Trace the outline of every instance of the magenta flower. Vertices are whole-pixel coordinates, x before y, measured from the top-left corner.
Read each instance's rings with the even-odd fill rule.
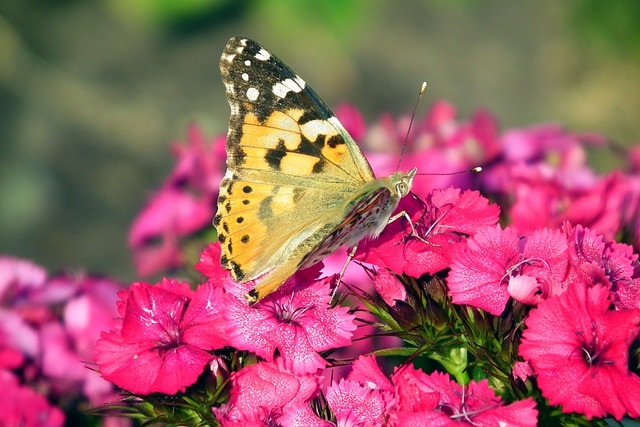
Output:
[[[174,394],[194,383],[212,357],[207,351],[224,347],[227,343],[223,328],[224,322],[222,318],[223,290],[208,283],[199,286],[195,292],[185,283],[165,279],[155,286],[141,282],[132,284],[127,293],[123,293],[119,310],[121,318],[110,333],[103,333],[96,346],[97,351],[96,360],[103,377],[121,387],[134,393],[145,394],[156,392]]]
[[[199,261],[195,264],[194,268],[206,277],[208,278],[208,281],[214,284],[222,284],[231,279],[229,271],[223,268],[220,263],[221,246],[219,242],[211,243],[201,252]]]
[[[210,225],[218,190],[217,186],[223,174],[225,165],[224,137],[220,137],[207,144],[198,127],[192,126],[189,130],[187,144],[176,144],[173,149],[178,161],[174,170],[165,181],[162,186],[132,224],[129,235],[129,245],[134,253],[134,260],[139,274],[146,276],[169,269],[181,267],[185,262],[179,240]]]
[[[589,419],[610,414],[619,421],[625,414],[631,417],[640,417],[640,377],[630,372],[628,365],[629,347],[640,334],[640,310],[610,311],[610,294],[604,286],[596,285],[589,287],[585,284],[573,283],[563,295],[545,301],[532,311],[526,321],[526,326],[519,352],[533,367],[537,376],[537,382],[544,396],[553,405],[562,405],[563,413],[575,412],[583,414]]]
[[[333,277],[314,280],[318,276],[321,265],[298,272],[276,291],[253,307],[249,307],[243,295],[253,286],[251,282],[240,285],[228,281],[226,303],[227,307],[226,314],[227,329],[231,345],[239,349],[252,351],[269,361],[273,361],[276,348],[282,357],[286,367],[295,373],[309,373],[325,367],[327,362],[317,353],[351,344],[352,332],[357,328],[353,322],[355,316],[348,313],[348,307],[330,307],[331,284],[335,281]]]
[[[334,380],[326,393],[326,399],[329,406],[335,415],[337,426],[384,426],[387,416],[387,408],[393,401],[394,386],[381,370],[373,356],[362,356],[352,363],[352,370],[346,379],[342,378],[338,384]]]
[[[462,123],[458,121],[456,108],[450,103],[440,101],[433,104],[430,110],[422,119],[417,118],[408,139],[401,167],[403,171],[419,165],[421,173],[439,172],[443,171],[450,172],[464,170],[481,165],[495,158],[500,149],[496,119],[483,110],[476,112],[470,122]],[[383,114],[376,125],[371,126],[362,143],[376,176],[386,176],[396,171],[399,154],[402,149],[410,120],[409,115],[395,119],[389,114]],[[465,189],[470,188],[474,178],[471,173],[457,175],[433,175],[426,179],[415,179],[412,191],[421,198],[426,197],[432,190],[452,186]]]
[[[498,205],[489,205],[487,200],[476,191],[468,191],[462,192],[458,189],[450,188],[446,190],[435,190],[429,195],[424,203],[415,198],[405,197],[401,202],[397,212],[405,211],[414,223],[414,229],[417,236],[412,236],[411,226],[403,216],[388,225],[377,239],[360,243],[356,259],[387,268],[397,273],[403,273],[416,278],[428,273],[432,274],[450,267],[452,250],[467,235],[473,235],[479,230],[489,225],[493,225],[498,221],[499,211]]]
[[[530,398],[505,405],[489,386],[486,379],[479,382],[472,381],[466,386],[461,386],[449,379],[449,375],[436,372],[429,375],[406,365],[393,375],[392,380],[396,387],[396,405],[390,412],[390,425],[395,426],[421,425],[454,427],[467,424],[472,426],[501,427],[505,426],[532,427],[537,426],[537,412],[534,399]]]
[[[8,256],[0,256],[0,301],[3,306],[13,306],[25,301],[30,294],[41,289],[46,285],[47,273],[44,268],[30,261]]]
[[[268,426],[279,425],[324,426],[328,424],[311,412],[308,404],[317,394],[319,390],[319,377],[314,375],[306,375],[294,374],[287,369],[281,359],[276,359],[272,362],[263,362],[253,365],[246,366],[231,376],[232,387],[229,402],[213,409],[214,413],[223,426]],[[293,419],[301,424],[292,423]],[[306,411],[300,409],[305,407],[309,409]]]
[[[638,265],[638,255],[633,253],[633,247],[613,241],[604,241],[603,236],[594,231],[578,225],[573,227],[566,223],[564,229],[568,236],[569,246],[569,270],[566,280],[567,284],[580,283],[586,283],[590,285],[598,283],[605,285],[613,292],[613,303],[617,308],[622,310],[627,309],[640,308],[640,269]]]
[[[148,276],[161,271],[180,267],[184,262],[183,256],[179,242],[179,238],[203,228],[211,219],[214,213],[211,202],[208,197],[198,197],[181,189],[162,189],[153,199],[136,219],[130,231],[129,244],[134,251],[134,259],[139,275]]]
[[[485,188],[504,195],[513,201],[511,205],[503,204],[503,209],[510,215],[510,225],[518,234],[529,234],[538,229],[559,227],[566,221],[597,229],[608,238],[613,238],[621,228],[630,196],[636,192],[627,178],[616,172],[599,178],[586,163],[585,143],[602,144],[605,140],[599,135],[570,133],[555,125],[543,125],[524,129],[510,130],[503,135],[504,161],[494,165],[480,176]]]
[[[6,371],[0,370],[0,387],[3,391],[3,396],[0,400],[0,414],[2,414],[2,419],[0,422],[1,426],[40,427],[44,426],[51,427],[62,427],[65,422],[65,417],[62,411],[58,408],[51,405],[44,396],[40,395],[30,388],[21,386],[15,376]]]
[[[366,128],[366,124],[362,115],[358,109],[354,106],[349,104],[342,104],[334,110],[336,116],[350,135],[357,141],[361,141],[365,135],[367,130]]]
[[[567,267],[567,248],[566,239],[562,233],[545,230],[535,233],[526,240],[522,252],[519,237],[509,228],[503,230],[498,226],[486,228],[469,239],[459,247],[455,255],[448,278],[449,293],[455,304],[468,304],[485,310],[494,315],[501,315],[510,296],[526,304],[537,304],[541,299],[560,294],[563,290],[562,283]]]
[[[385,302],[388,305],[392,307],[396,305],[396,301],[406,301],[406,290],[402,282],[386,268],[381,268],[376,271],[373,278],[375,289]]]
[[[357,382],[344,379],[341,379],[339,383],[333,382],[326,392],[326,399],[329,406],[335,415],[337,426],[383,426],[385,419],[385,401],[379,390],[362,385]]]

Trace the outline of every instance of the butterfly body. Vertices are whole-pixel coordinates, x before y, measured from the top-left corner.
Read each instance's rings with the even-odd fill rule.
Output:
[[[221,182],[217,213],[214,221],[222,247],[221,264],[231,271],[232,277],[240,283],[256,280],[256,287],[245,296],[253,304],[275,290],[299,269],[309,267],[344,245],[355,246],[363,238],[376,236],[383,230],[400,199],[409,192],[416,169],[406,174],[398,172],[388,177],[376,179],[369,164],[354,141],[330,110],[307,84],[282,62],[253,40],[235,37],[228,42],[220,62],[221,72],[231,110],[227,140],[227,172]]]

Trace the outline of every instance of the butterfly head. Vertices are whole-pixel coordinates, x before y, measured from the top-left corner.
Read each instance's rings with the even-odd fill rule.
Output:
[[[399,172],[393,175],[395,179],[393,180],[394,182],[395,190],[399,198],[406,196],[410,192],[412,185],[412,183],[417,171],[417,167],[415,167],[405,174]]]

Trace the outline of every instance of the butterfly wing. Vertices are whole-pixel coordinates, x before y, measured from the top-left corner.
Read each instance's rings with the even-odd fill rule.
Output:
[[[227,171],[221,183],[217,214],[214,220],[222,246],[221,262],[239,283],[269,275],[269,284],[257,283],[271,291],[294,273],[315,243],[322,241],[343,220],[345,205],[362,185],[375,179],[370,167],[357,145],[329,109],[309,86],[281,61],[256,42],[249,39],[234,37],[228,43],[221,57],[220,68],[231,110],[227,140]]]

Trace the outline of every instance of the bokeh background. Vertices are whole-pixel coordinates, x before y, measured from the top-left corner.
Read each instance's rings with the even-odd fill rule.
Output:
[[[421,110],[440,98],[454,103],[465,121],[476,108],[486,108],[498,118],[503,129],[550,121],[561,123],[571,130],[603,133],[616,145],[627,146],[640,141],[640,2],[629,0],[606,2],[598,0],[481,1],[335,0],[309,1],[287,0],[241,1],[227,0],[1,0],[0,5],[0,252],[32,259],[52,270],[63,268],[78,269],[115,276],[126,282],[136,278],[125,241],[129,224],[173,166],[169,143],[183,139],[190,123],[197,123],[209,138],[226,132],[228,109],[217,65],[222,48],[233,34],[255,38],[295,69],[332,107],[346,101],[357,106],[371,123],[385,111],[398,115],[410,111],[422,80],[430,83]],[[616,153],[596,152],[592,158],[601,170],[616,167]]]

